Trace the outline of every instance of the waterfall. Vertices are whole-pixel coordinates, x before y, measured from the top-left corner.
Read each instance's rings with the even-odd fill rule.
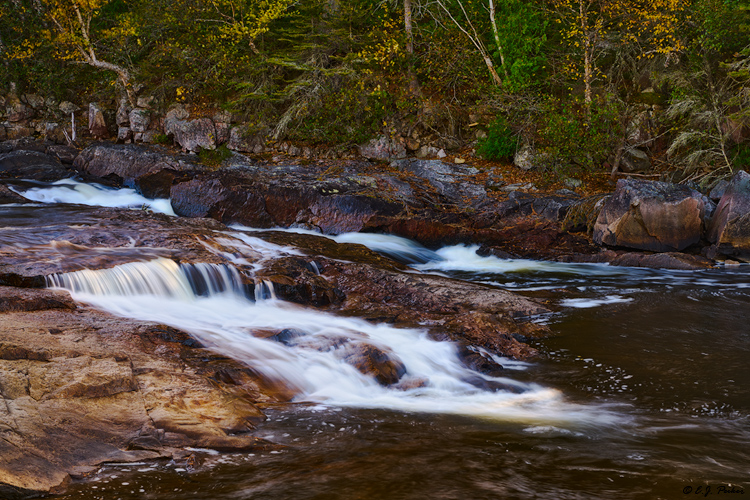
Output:
[[[130,208],[147,208],[152,211],[175,216],[169,199],[149,199],[140,195],[133,189],[126,188],[116,189],[93,183],[89,184],[76,181],[72,179],[65,179],[48,184],[38,183],[43,185],[24,190],[11,187],[12,190],[27,199],[44,203],[67,203],[94,206]]]
[[[74,299],[118,316],[167,324],[190,333],[208,347],[244,363],[269,380],[282,383],[296,394],[295,400],[317,402],[329,405],[370,408],[386,408],[403,411],[463,414],[495,419],[544,424],[572,424],[609,422],[613,417],[609,412],[567,403],[559,391],[513,380],[507,377],[493,377],[475,372],[463,366],[452,343],[431,340],[425,331],[372,323],[357,318],[341,317],[278,300],[262,300],[274,297],[272,284],[260,280],[256,286],[256,302],[248,298],[237,270],[231,266],[210,264],[178,264],[168,259],[161,258],[152,261],[131,263],[104,270],[87,270],[54,275],[48,278],[48,286],[69,291]],[[396,374],[386,385],[376,374],[359,368],[356,359],[364,353],[372,353]],[[493,385],[514,390],[488,390]]]

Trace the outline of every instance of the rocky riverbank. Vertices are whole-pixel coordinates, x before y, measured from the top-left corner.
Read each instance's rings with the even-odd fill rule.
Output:
[[[263,419],[262,404],[290,400],[290,389],[271,383],[246,366],[211,352],[185,333],[163,324],[117,318],[72,301],[66,293],[44,290],[47,276],[84,269],[106,269],[131,262],[163,258],[182,263],[200,262],[237,267],[250,298],[267,287],[287,301],[341,315],[426,329],[433,338],[455,340],[463,363],[481,373],[496,373],[503,368],[481,351],[522,359],[535,354],[523,341],[547,330],[527,319],[549,312],[543,303],[491,287],[410,272],[403,265],[357,244],[337,243],[321,236],[273,231],[276,226],[294,226],[332,234],[353,231],[392,233],[431,247],[458,243],[479,245],[482,255],[689,269],[710,266],[715,256],[747,257],[745,224],[746,174],[737,174],[714,211],[709,199],[689,189],[657,183],[620,182],[613,196],[587,200],[565,191],[546,195],[499,190],[491,173],[466,165],[407,158],[386,164],[358,160],[305,162],[292,158],[261,159],[235,155],[217,170],[198,163],[196,157],[129,145],[95,144],[79,152],[71,148],[23,140],[0,143],[0,203],[17,204],[27,201],[16,192],[30,186],[18,180],[49,182],[75,176],[113,186],[131,186],[148,197],[170,197],[178,218],[144,211],[73,206],[5,207],[0,239],[0,384],[3,440],[0,444],[0,496],[17,499],[60,490],[73,478],[83,477],[100,463],[152,459],[195,461],[187,447],[232,450],[274,447],[251,434]],[[400,361],[373,344],[350,344],[344,361],[386,386],[407,389],[420,381],[409,380]],[[272,256],[248,250],[227,225],[231,222],[264,229],[251,235],[275,247],[297,250]],[[255,334],[284,343],[305,332],[264,331]],[[585,232],[587,222],[593,226],[593,240]]]

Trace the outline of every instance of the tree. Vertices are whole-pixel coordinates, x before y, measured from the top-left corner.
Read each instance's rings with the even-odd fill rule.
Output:
[[[285,14],[290,7],[295,4],[296,0],[210,0],[204,8],[205,16],[199,17],[199,21],[218,24],[219,34],[230,43],[246,43],[255,54],[259,53],[254,41],[260,36],[268,31],[271,23]]]
[[[477,50],[482,58],[495,84],[499,86],[503,86],[503,82],[495,68],[494,62],[489,52],[482,36],[477,29],[471,15],[467,12],[467,8],[464,4],[462,0],[452,0],[456,7],[456,15],[454,15],[446,0],[436,0],[437,4],[443,12],[450,20],[471,42]]]
[[[562,36],[568,46],[565,55],[565,72],[583,80],[584,100],[589,106],[592,102],[593,82],[600,74],[598,62],[604,53],[627,44],[637,46],[640,58],[649,58],[659,54],[663,56],[666,64],[686,48],[678,36],[679,28],[691,0],[644,0],[637,2],[625,0],[552,0],[551,4]]]
[[[92,22],[108,2],[107,0],[42,0],[45,8],[44,12],[46,17],[54,28],[49,34],[52,41],[60,50],[63,58],[80,60],[87,64],[96,68],[115,72],[132,105],[135,106],[135,95],[132,88],[130,71],[125,67],[99,58],[96,51],[92,28]]]

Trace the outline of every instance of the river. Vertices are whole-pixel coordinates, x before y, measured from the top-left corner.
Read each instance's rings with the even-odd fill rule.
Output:
[[[672,498],[713,495],[737,498],[750,477],[750,325],[750,268],[744,265],[701,271],[672,271],[498,259],[478,256],[474,247],[450,246],[433,252],[396,237],[348,234],[334,238],[338,241],[358,242],[409,263],[415,272],[443,274],[545,299],[554,313],[534,319],[550,326],[553,335],[529,342],[542,354],[528,363],[498,358],[505,369],[502,377],[483,376],[515,390],[491,391],[473,386],[449,343],[431,340],[420,329],[402,329],[327,314],[275,300],[271,290],[256,292],[257,301],[248,300],[228,266],[179,266],[163,258],[120,267],[113,271],[72,273],[54,278],[49,284],[70,290],[75,299],[118,315],[162,322],[186,330],[208,345],[294,387],[298,395],[293,402],[263,407],[268,419],[255,434],[286,447],[280,450],[224,455],[204,449],[205,463],[194,471],[167,462],[105,465],[87,481],[74,484],[61,499],[238,499],[323,498],[400,499],[507,498],[511,499]],[[385,388],[341,363],[319,344],[340,335],[360,335],[397,353],[413,377],[429,381],[418,388],[402,390]],[[263,243],[253,229],[236,226],[225,237],[270,257],[293,250]],[[304,338],[284,345],[248,335],[252,329],[273,327],[304,330]],[[40,190],[36,201],[68,201],[44,197]]]

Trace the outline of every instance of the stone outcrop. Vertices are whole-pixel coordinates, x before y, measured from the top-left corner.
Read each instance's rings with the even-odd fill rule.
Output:
[[[166,114],[164,121],[164,133],[173,136],[175,142],[181,146],[186,151],[198,152],[203,149],[215,149],[217,145],[217,136],[216,129],[212,120],[207,118],[188,119],[189,113],[182,107],[175,107]]]
[[[63,165],[61,161],[45,153],[37,151],[21,150],[17,150],[6,153],[0,154],[0,178],[5,178],[28,179],[42,181],[54,181],[71,176],[71,172]]]
[[[738,171],[726,187],[715,212],[707,233],[709,241],[715,244],[718,252],[724,255],[737,257],[746,260],[750,258],[750,174],[744,171]]]
[[[158,198],[168,197],[173,182],[188,172],[199,172],[206,168],[193,162],[190,158],[172,155],[131,145],[115,145],[107,143],[93,145],[83,150],[76,159],[74,165],[82,173],[107,180],[116,185],[125,185],[131,187],[135,187],[147,197]]]
[[[248,370],[199,347],[190,347],[190,338],[183,333],[165,326],[121,319],[76,306],[65,293],[0,287],[0,320],[3,326],[0,336],[0,421],[0,497],[11,499],[61,491],[73,478],[92,472],[101,462],[127,462],[170,457],[186,446],[205,447],[234,451],[272,447],[249,433],[265,417],[252,403],[259,394],[257,384]],[[244,375],[227,382],[220,374],[228,370]]]
[[[618,246],[660,252],[679,251],[699,242],[701,238],[705,208],[704,200],[699,193],[685,186],[653,181],[644,181],[629,179],[618,181],[616,192],[605,203],[596,221],[593,231],[593,240],[599,245]]]

